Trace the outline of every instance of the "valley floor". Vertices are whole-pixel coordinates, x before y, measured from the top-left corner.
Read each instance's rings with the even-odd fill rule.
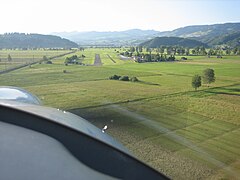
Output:
[[[83,52],[77,51],[77,55],[85,54],[84,63],[90,65],[94,64],[95,54],[100,54],[102,66],[96,66],[64,65],[64,58],[53,60],[53,64],[38,64],[9,73],[0,75],[0,86],[19,86],[38,96],[45,105],[66,110],[80,115],[100,128],[108,126],[107,132],[125,145],[136,156],[143,161],[174,179],[232,179],[240,177],[240,102],[240,56],[227,56],[222,59],[199,57],[192,57],[185,61],[138,64],[130,60],[120,60],[114,49],[87,49]],[[201,74],[205,68],[211,68],[215,70],[216,82],[207,87],[203,86],[196,91],[191,86],[192,75]],[[140,82],[127,82],[107,79],[114,74],[138,78]]]

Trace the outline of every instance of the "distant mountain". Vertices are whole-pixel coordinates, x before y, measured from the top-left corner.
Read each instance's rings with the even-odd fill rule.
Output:
[[[217,37],[208,43],[211,45],[226,45],[232,47],[240,46],[240,31],[238,32],[237,32],[229,34],[224,35]]]
[[[160,36],[171,36],[187,38],[195,39],[201,41],[205,43],[209,43],[211,45],[218,45],[214,43],[211,43],[215,40],[214,39],[224,36],[227,34],[231,34],[233,33],[240,32],[240,23],[227,23],[223,24],[205,25],[202,25],[188,26],[176,29],[172,31],[161,32],[157,35]],[[220,42],[221,41],[217,42],[220,43]]]
[[[185,38],[175,37],[156,37],[156,38],[149,40],[140,44],[140,46],[151,48],[157,48],[161,46],[180,46],[184,47],[191,48],[195,47],[200,46],[208,47],[208,45],[199,41]]]
[[[57,35],[66,38],[75,42],[79,44],[80,45],[90,45],[94,46],[95,45],[104,46],[108,46],[135,45],[139,44],[139,43],[144,41],[156,36],[154,35],[159,33],[159,31],[150,30],[130,29],[132,30],[120,31],[98,32],[94,31],[88,32],[66,32],[54,33],[52,34]]]
[[[178,37],[192,39],[197,40],[210,45],[210,46],[215,45],[221,45],[222,41],[215,41],[216,38],[223,38],[223,36],[229,35],[235,33],[240,32],[240,23],[227,23],[223,24],[201,25],[188,26],[176,29],[172,31],[167,31],[161,32],[153,30],[146,30],[134,29],[123,31],[95,32],[97,31],[83,32],[67,32],[51,33],[57,35],[75,42],[83,46],[89,45],[90,46],[134,46],[146,41],[152,39],[156,37]],[[235,43],[229,43],[233,45],[237,43]]]
[[[50,35],[33,34],[15,33],[7,33],[3,35],[0,35],[0,48],[72,48],[77,47],[79,46],[75,43],[69,40],[61,38],[61,37]]]

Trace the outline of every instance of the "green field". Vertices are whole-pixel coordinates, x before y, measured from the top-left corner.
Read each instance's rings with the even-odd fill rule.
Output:
[[[189,57],[187,61],[152,63],[136,63],[132,61],[120,60],[114,49],[89,49],[76,52],[77,56],[85,55],[83,62],[88,66],[72,65],[64,66],[65,57],[53,60],[53,64],[38,64],[8,73],[0,75],[0,86],[19,86],[35,94],[43,101],[44,105],[58,108],[73,112],[85,118],[100,128],[107,124],[109,128],[107,132],[120,141],[134,153],[138,158],[174,179],[231,179],[240,177],[240,102],[240,56],[225,56],[221,59],[196,56]],[[207,87],[203,86],[196,91],[191,86],[191,79],[194,74],[201,74],[205,68],[214,68],[216,76],[216,82]],[[108,77],[115,74],[120,75],[136,76],[140,82],[128,82],[109,80]],[[103,66],[93,66],[95,54],[100,54]],[[109,57],[115,60],[115,64]],[[64,69],[68,73],[63,73]]]
[[[45,56],[48,58],[52,58],[51,57],[60,55],[71,51],[69,50],[51,50],[45,49],[47,50],[41,49],[43,50],[0,50],[0,71],[16,67],[17,66],[24,64],[28,64],[39,61],[40,60]],[[10,63],[8,60],[8,55],[10,55],[12,59],[12,60]]]

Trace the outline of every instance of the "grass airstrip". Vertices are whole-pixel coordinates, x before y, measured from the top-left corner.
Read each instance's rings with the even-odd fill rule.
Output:
[[[0,75],[0,86],[16,86],[21,87],[38,96],[42,101],[44,105],[62,109],[75,113],[85,118],[100,128],[107,124],[108,128],[107,133],[113,136],[125,145],[136,156],[143,161],[174,179],[219,179],[223,178],[230,179],[240,177],[240,79],[240,56],[224,56],[221,60],[214,57],[208,58],[201,56],[189,56],[187,61],[151,63],[136,63],[130,60],[120,60],[115,49],[92,49],[75,52],[79,56],[87,56],[81,61],[87,65],[64,65],[64,61],[67,56],[52,60],[53,64],[38,64]],[[196,91],[191,87],[191,80],[193,75],[202,73],[205,68],[215,69],[216,81],[208,87],[204,85]],[[132,77],[136,76],[140,82],[127,82],[107,79],[114,74]],[[103,66],[93,66],[95,54],[100,55]],[[27,54],[39,54],[39,52],[23,52]]]

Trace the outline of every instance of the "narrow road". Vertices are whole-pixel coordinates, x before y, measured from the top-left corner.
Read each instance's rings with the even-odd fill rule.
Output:
[[[94,66],[102,66],[102,64],[101,59],[99,54],[95,54],[95,57]]]

